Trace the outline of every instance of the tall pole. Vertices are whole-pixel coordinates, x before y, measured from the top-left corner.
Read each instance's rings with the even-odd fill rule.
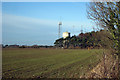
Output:
[[[93,31],[95,31],[94,25],[93,27]]]
[[[73,24],[73,37],[75,35],[74,32],[74,28],[75,26]]]
[[[61,32],[61,28],[60,27],[62,24],[62,22],[59,22],[58,34],[58,38],[60,38]]]
[[[83,26],[81,24],[81,33],[83,33]]]
[[[60,26],[59,24],[58,36],[59,39],[60,37]]]

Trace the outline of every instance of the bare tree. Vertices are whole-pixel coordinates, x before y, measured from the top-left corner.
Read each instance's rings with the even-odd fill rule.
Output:
[[[115,48],[116,48],[118,52],[119,50],[119,54],[120,52],[119,49],[120,51],[120,2],[90,2],[88,6],[87,12],[88,14],[88,18],[93,20],[97,23],[95,24],[99,24],[99,26],[105,28],[109,30],[112,35],[114,39],[115,44]]]

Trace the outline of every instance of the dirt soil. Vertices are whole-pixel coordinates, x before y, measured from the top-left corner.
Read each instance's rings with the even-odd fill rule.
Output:
[[[117,55],[113,54],[115,55],[107,53],[103,53],[103,56],[100,63],[94,68],[90,71],[84,75],[80,76],[80,78],[88,78],[86,79],[91,78],[100,78],[98,79],[104,78],[113,79],[114,78],[115,79],[116,78],[117,80],[118,76],[118,59]]]

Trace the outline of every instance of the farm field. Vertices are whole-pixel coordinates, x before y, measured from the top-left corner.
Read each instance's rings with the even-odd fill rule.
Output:
[[[89,50],[85,49],[26,49],[28,48],[22,49],[14,49],[6,48],[2,50],[2,77],[7,78],[39,78],[46,78],[44,77],[51,78],[80,78],[80,76],[85,74],[85,73],[89,71],[99,63],[99,60],[102,55],[103,50],[101,49],[93,49]]]

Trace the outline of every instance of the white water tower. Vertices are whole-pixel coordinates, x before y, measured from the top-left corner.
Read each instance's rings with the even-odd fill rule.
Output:
[[[64,39],[68,37],[70,37],[70,33],[68,32],[63,32],[63,37]]]

